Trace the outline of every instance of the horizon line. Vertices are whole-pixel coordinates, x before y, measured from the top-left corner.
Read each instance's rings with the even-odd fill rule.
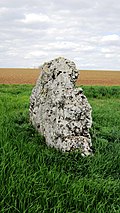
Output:
[[[0,67],[0,69],[35,69],[39,70],[41,68],[37,67]],[[116,71],[120,71],[120,70],[116,70],[115,68],[115,70],[111,69],[77,69],[80,71],[114,71],[112,72]]]

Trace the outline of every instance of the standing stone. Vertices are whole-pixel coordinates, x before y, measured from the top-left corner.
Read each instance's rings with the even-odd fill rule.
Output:
[[[91,143],[91,138],[89,133],[89,129],[92,124],[91,111],[91,107],[87,100],[86,96],[83,94],[83,90],[80,88],[75,88],[75,83],[78,76],[78,71],[75,66],[74,62],[61,57],[53,60],[47,63],[44,63],[42,67],[40,76],[37,81],[36,85],[33,89],[32,94],[30,98],[30,119],[33,125],[41,134],[45,136],[46,142],[49,146],[54,147],[61,150],[65,152],[65,151],[80,150],[82,156],[88,155],[92,154]]]

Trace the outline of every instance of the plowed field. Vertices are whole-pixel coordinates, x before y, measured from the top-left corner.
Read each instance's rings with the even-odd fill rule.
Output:
[[[77,81],[77,85],[100,85],[109,86],[116,85],[120,85],[120,71],[95,71],[89,70],[91,71],[83,70],[85,71],[80,71],[80,74]]]
[[[15,68],[0,68],[0,84],[35,84],[40,72],[41,71],[37,69],[33,69]],[[110,85],[120,85],[120,72],[118,71],[95,71],[89,70],[91,71],[85,70],[81,70],[77,81],[77,85]]]

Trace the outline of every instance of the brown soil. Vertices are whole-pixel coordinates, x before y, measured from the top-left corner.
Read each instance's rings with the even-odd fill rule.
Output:
[[[29,69],[25,68],[27,69],[21,68],[0,68],[0,84],[35,84],[36,81],[39,75],[40,71],[41,70],[35,69]]]
[[[108,86],[113,85],[120,85],[120,72],[118,71],[97,71],[81,70],[76,84],[79,85],[104,85]],[[39,75],[40,71],[39,69],[35,69],[13,68],[0,68],[0,84],[35,84],[36,81]]]
[[[116,85],[120,85],[120,71],[94,71],[90,70],[90,71],[85,70],[83,71],[84,70],[80,71],[80,74],[77,81],[77,85],[104,85],[109,86]]]

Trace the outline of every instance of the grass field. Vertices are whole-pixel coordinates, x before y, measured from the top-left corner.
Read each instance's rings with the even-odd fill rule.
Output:
[[[29,98],[33,86],[29,85],[0,85],[0,139],[1,143],[0,152],[1,171],[0,178],[1,185],[0,190],[1,197],[0,198],[0,212],[3,213],[120,213],[120,130],[120,87],[106,87],[84,86],[85,95],[86,94],[93,109],[93,125],[91,131],[92,140],[94,152],[94,156],[82,158],[79,152],[75,153],[61,153],[52,148],[48,148],[45,144],[43,137],[36,132],[29,122],[29,115],[28,111],[29,107]]]
[[[81,70],[77,81],[77,85],[104,85],[108,86],[113,85],[120,85],[120,72],[118,71],[103,71]],[[31,69],[13,68],[0,68],[0,84],[35,84],[40,72],[38,69]]]

